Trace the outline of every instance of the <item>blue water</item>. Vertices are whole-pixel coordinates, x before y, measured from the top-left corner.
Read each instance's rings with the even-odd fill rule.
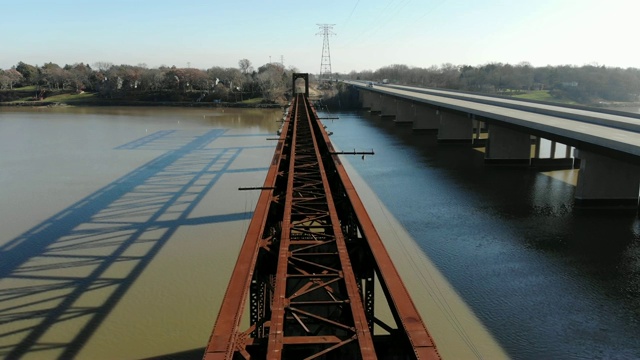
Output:
[[[364,112],[335,113],[341,120],[325,121],[334,143],[342,150],[375,150],[375,155],[364,158],[346,157],[349,161],[435,264],[493,335],[514,359],[640,359],[640,225],[635,214],[580,210],[573,207],[574,186],[542,174],[531,168],[492,167],[483,165],[483,154],[465,145],[438,145],[434,134],[418,132]]]

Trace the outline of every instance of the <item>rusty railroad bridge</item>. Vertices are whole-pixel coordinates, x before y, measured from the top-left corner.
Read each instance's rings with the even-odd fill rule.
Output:
[[[308,100],[308,74],[294,74],[293,81],[305,79],[305,93],[299,93],[290,104],[272,160],[254,213],[222,303],[217,320],[204,355],[207,360],[236,359],[440,359],[439,354],[425,326],[345,170],[314,108]],[[388,319],[381,319],[376,311],[380,306],[388,309],[392,316]],[[241,319],[247,305],[249,319]],[[375,289],[382,289],[382,294],[375,295]]]

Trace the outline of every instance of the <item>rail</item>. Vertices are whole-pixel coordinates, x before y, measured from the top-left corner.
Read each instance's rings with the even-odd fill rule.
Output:
[[[261,193],[231,278],[204,356],[206,360],[229,359],[439,359],[438,354],[434,344],[342,165],[314,109],[304,94],[298,94],[290,106],[264,185],[258,188]],[[381,319],[376,311],[376,301],[392,313],[391,319]],[[247,300],[249,304],[249,324],[241,330],[242,316]],[[381,296],[374,294],[376,284],[383,289]]]

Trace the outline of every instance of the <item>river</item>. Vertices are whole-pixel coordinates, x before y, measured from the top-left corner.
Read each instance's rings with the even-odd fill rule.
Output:
[[[199,358],[206,343],[257,197],[255,192],[237,192],[237,186],[261,186],[272,154],[279,110],[141,108],[82,108],[0,109],[0,357],[44,359],[67,358],[92,359]],[[572,206],[574,172],[541,173],[529,168],[484,167],[481,153],[466,146],[438,145],[432,135],[414,132],[360,112],[333,113],[341,119],[326,122],[337,148],[376,151],[374,157],[346,157],[352,178],[444,357],[452,359],[549,358],[640,358],[640,345],[632,334],[640,334],[640,225],[634,215],[582,211]]]
[[[273,142],[265,139],[274,136],[282,110],[259,110],[156,108],[59,108],[31,110],[2,108],[0,114],[0,260],[0,358],[20,359],[138,359],[185,355],[189,358],[201,358],[255,203],[254,194],[237,192],[237,187],[261,185],[273,152]]]
[[[331,140],[343,149],[374,150],[376,155],[363,159],[350,157],[349,162],[373,190],[380,201],[400,222],[422,251],[451,285],[509,356],[519,359],[631,359],[640,358],[640,345],[635,334],[640,334],[640,223],[634,214],[581,210],[572,206],[576,170],[540,172],[533,168],[485,167],[482,153],[467,146],[437,144],[435,135],[412,131],[409,127],[397,126],[391,121],[360,112],[334,114],[341,118],[327,125],[334,134]],[[425,275],[405,269],[403,279],[410,288],[423,288]],[[403,269],[414,265],[397,261]]]

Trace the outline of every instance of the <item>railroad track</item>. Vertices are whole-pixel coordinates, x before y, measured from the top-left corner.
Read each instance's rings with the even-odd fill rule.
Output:
[[[304,94],[298,94],[291,104],[257,205],[204,356],[205,359],[439,359],[437,350],[343,167],[313,107]],[[376,301],[390,309],[393,318],[384,321],[376,316]],[[240,330],[242,316],[247,300],[249,304],[249,326]],[[377,297],[374,292],[376,281],[384,293]]]

